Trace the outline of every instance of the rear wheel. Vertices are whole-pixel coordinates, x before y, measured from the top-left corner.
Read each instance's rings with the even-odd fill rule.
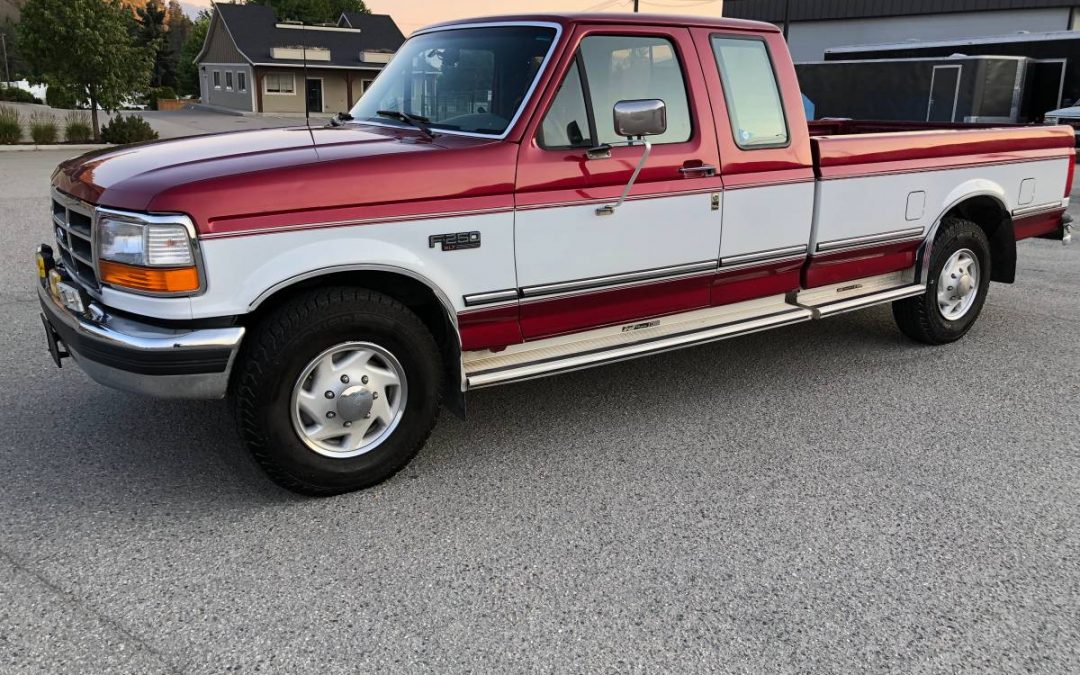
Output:
[[[407,308],[387,296],[363,289],[333,288],[316,290],[292,299],[266,317],[253,331],[250,344],[239,364],[235,388],[235,409],[240,432],[255,458],[273,480],[289,490],[312,495],[328,495],[369,487],[390,477],[408,463],[420,449],[434,426],[439,408],[441,366],[437,346],[424,324]]]
[[[961,218],[947,218],[942,223],[933,247],[926,294],[893,302],[894,318],[901,331],[912,339],[929,344],[945,344],[959,339],[964,336],[976,321],[985,302],[990,279],[990,247],[985,232],[975,223]]]

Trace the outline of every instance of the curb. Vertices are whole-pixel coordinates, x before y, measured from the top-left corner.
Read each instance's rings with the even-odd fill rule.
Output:
[[[110,144],[65,144],[45,145],[23,144],[16,144],[14,145],[0,145],[0,152],[16,152],[45,151],[66,150],[83,152],[95,150],[116,147]]]

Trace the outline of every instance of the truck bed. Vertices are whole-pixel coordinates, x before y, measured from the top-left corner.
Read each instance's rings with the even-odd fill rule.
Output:
[[[1063,156],[1074,148],[1074,132],[1069,126],[1006,126],[958,125],[923,127],[916,123],[846,121],[839,122],[810,122],[812,151],[816,175],[821,178],[827,178],[968,166],[979,164],[995,164]]]

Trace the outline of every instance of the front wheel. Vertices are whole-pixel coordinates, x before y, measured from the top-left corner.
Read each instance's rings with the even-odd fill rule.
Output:
[[[975,223],[961,218],[947,218],[942,223],[933,247],[926,294],[893,302],[894,317],[901,332],[916,341],[936,345],[956,341],[965,335],[976,321],[985,302],[990,280],[990,246],[985,232]]]
[[[272,312],[255,327],[250,344],[239,363],[235,389],[235,409],[240,432],[256,460],[273,480],[289,490],[310,495],[330,495],[368,487],[391,477],[415,456],[433,428],[439,408],[440,372],[439,351],[428,329],[411,310],[385,295],[358,288],[319,289],[294,298]]]

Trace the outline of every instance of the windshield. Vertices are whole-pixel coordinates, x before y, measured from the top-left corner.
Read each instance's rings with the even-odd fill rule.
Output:
[[[378,111],[392,111],[422,117],[434,131],[447,130],[492,135],[502,135],[514,119],[552,46],[556,35],[555,28],[540,26],[492,26],[438,31],[419,35],[408,40],[352,109],[351,114],[355,120],[407,126],[407,122],[391,119]]]

